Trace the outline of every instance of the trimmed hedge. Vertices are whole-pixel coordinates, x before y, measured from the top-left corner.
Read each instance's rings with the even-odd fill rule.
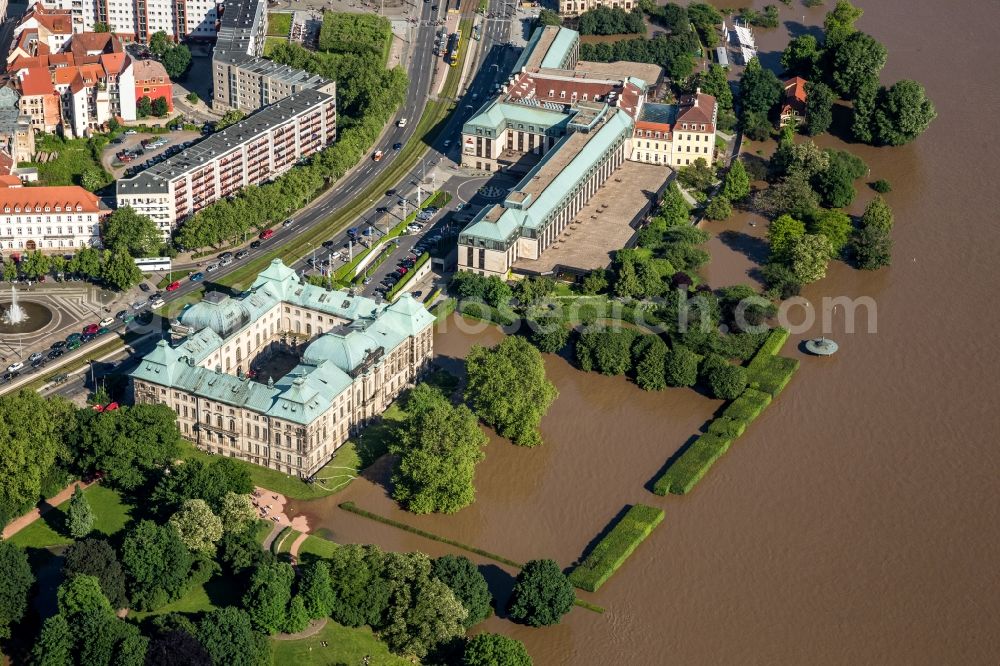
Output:
[[[775,356],[782,348],[790,335],[788,330],[780,327],[776,327],[770,332],[753,359],[755,360],[764,356]]]
[[[741,421],[748,425],[770,404],[772,398],[770,394],[751,388],[747,388],[740,397],[730,403],[722,413],[722,417],[737,421]]]
[[[731,440],[710,433],[706,433],[697,438],[684,453],[680,456],[654,484],[654,492],[659,495],[674,494],[687,494],[708,471],[714,462],[726,452],[731,444]]]
[[[717,436],[721,438],[727,438],[731,440],[737,439],[745,430],[748,424],[748,421],[733,419],[725,416],[721,416],[709,422],[707,429],[709,433]]]
[[[776,397],[788,383],[799,366],[799,360],[778,356],[771,356],[761,360],[756,359],[748,368],[748,381],[750,386]]]
[[[440,320],[445,318],[454,312],[457,306],[457,299],[453,298],[446,298],[432,307],[431,311],[437,320]]]
[[[644,505],[633,505],[626,513],[594,548],[584,561],[569,574],[569,580],[574,586],[595,593],[611,575],[623,564],[636,548],[664,518],[664,512],[660,509]]]
[[[503,326],[511,326],[518,322],[518,317],[509,311],[505,313],[484,303],[472,301],[461,301],[458,305],[458,311],[463,315],[482,320]]]

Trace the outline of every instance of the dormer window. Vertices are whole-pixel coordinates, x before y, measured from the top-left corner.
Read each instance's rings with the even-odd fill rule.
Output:
[[[565,99],[566,95],[566,91],[564,90],[562,91],[560,91],[560,99]]]
[[[51,211],[51,208],[49,206],[45,206],[44,210],[45,210],[46,214],[47,213]]]
[[[548,96],[550,97],[554,97],[555,96],[555,92],[554,89],[550,89],[549,92]]]
[[[688,125],[687,123],[683,123],[682,126],[683,129],[686,130],[688,129]]]

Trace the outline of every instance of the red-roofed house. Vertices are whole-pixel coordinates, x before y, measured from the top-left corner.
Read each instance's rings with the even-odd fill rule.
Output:
[[[784,83],[785,96],[780,113],[780,127],[790,123],[796,124],[804,119],[807,96],[806,89],[807,81],[800,77],[796,76]]]
[[[51,133],[56,131],[61,121],[60,110],[60,98],[53,85],[51,75],[48,69],[39,67],[34,67],[18,71],[18,87],[21,97],[19,104],[21,112],[29,117],[33,130]]]
[[[172,95],[172,83],[164,67],[160,62],[153,60],[133,60],[121,77],[121,95],[124,100],[127,94],[127,87],[134,84],[134,94],[133,99],[137,102],[143,97],[149,97],[152,102],[161,97],[165,97],[169,111],[173,112]],[[125,109],[126,103],[122,101],[122,108]]]
[[[100,218],[111,211],[101,207],[99,197],[78,186],[57,187],[18,187],[0,188],[0,245],[6,250],[22,251],[41,250],[48,252],[66,252],[89,246],[100,246]]]
[[[47,9],[40,3],[36,3],[28,10],[14,30],[15,43],[20,45],[20,38],[24,32],[37,33],[35,38],[40,48],[44,45],[47,49],[46,53],[55,53],[60,51],[73,34],[73,22],[70,9]]]
[[[702,158],[711,165],[713,160],[716,133],[717,103],[713,96],[701,93],[699,88],[694,95],[682,95],[676,104],[660,104],[648,103],[643,106],[636,123],[633,135],[631,160],[675,167],[687,166]]]

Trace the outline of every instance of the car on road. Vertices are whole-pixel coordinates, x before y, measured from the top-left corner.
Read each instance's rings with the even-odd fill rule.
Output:
[[[217,256],[219,260],[232,259],[234,255],[233,254],[232,252],[226,251]]]
[[[461,211],[464,208],[466,204],[464,203],[460,203],[456,206],[455,210],[457,211]]]
[[[15,371],[13,372],[8,372],[4,374],[2,378],[4,382],[8,382],[20,376],[20,372]]]
[[[450,147],[451,143],[451,141],[450,139],[446,139],[443,143],[443,147],[446,148]]]
[[[274,235],[274,231],[271,229],[265,229],[259,234],[258,238],[261,240],[268,240]]]
[[[262,243],[261,240],[255,240],[250,243],[250,248],[252,249],[256,249],[260,247]]]
[[[47,358],[52,359],[58,358],[58,357],[62,356],[64,352],[61,348],[56,349],[51,349],[47,355]]]
[[[397,151],[401,149],[403,144],[401,142],[397,142],[392,145],[393,150],[397,150]]]
[[[39,358],[31,362],[31,367],[36,369],[45,365],[47,359]]]
[[[390,189],[385,192],[385,196],[390,197],[394,196],[398,193],[396,189]]]
[[[145,300],[138,300],[133,302],[130,307],[134,310],[139,310],[147,306],[148,302]]]
[[[282,226],[286,228],[291,226],[294,224],[295,220],[291,218],[290,218],[283,221]]]
[[[124,320],[127,315],[129,314],[128,310],[122,310],[117,313],[116,312],[115,318],[119,320]]]
[[[408,120],[404,117],[397,122],[397,126],[401,128],[405,127],[407,124]]]
[[[81,334],[77,333],[69,334],[66,339],[67,347],[69,347],[75,342],[79,342],[81,338]]]
[[[372,156],[372,160],[376,162],[381,161],[382,158],[384,154],[385,153],[381,150],[376,150]]]
[[[418,291],[420,290],[413,292],[412,295],[414,298],[418,298],[422,296],[422,291]]]
[[[173,281],[166,287],[166,291],[171,292],[172,292],[180,288],[180,286],[181,286],[179,281]]]
[[[230,257],[231,258],[222,259],[222,260],[218,262],[219,267],[224,267],[232,264],[234,260]]]
[[[95,333],[99,328],[99,324],[91,323],[83,328],[83,335],[91,335]]]
[[[189,280],[192,282],[198,282],[204,280],[205,275],[201,272],[197,272],[190,275]]]
[[[147,293],[151,291],[151,289],[148,284],[147,284],[143,282],[138,285],[138,286],[142,292]]]
[[[240,260],[248,256],[249,252],[248,251],[244,249],[239,251],[235,253],[234,258],[236,260]]]
[[[110,317],[108,317],[103,319],[98,323],[102,327],[108,327],[113,325],[114,323],[114,319]]]
[[[335,241],[331,239],[323,242],[321,247],[328,249],[332,247],[336,244],[336,241]]]
[[[105,335],[111,331],[108,327],[102,327],[97,331],[96,335],[99,336]]]
[[[162,298],[154,298],[150,300],[150,307],[154,309],[161,307],[166,303]]]
[[[137,134],[137,131],[133,129],[128,129],[124,134],[128,136],[132,136]]]
[[[28,357],[28,361],[33,363],[34,361],[39,360],[43,358],[43,355],[39,352],[34,352]]]
[[[208,265],[205,272],[210,273],[217,271],[220,267],[220,264],[216,263],[215,263]]]
[[[66,348],[69,352],[79,348],[82,344],[81,340],[79,339],[68,343]]]
[[[132,313],[127,313],[123,319],[123,323],[127,324],[131,322],[136,319],[135,315],[131,314]]]

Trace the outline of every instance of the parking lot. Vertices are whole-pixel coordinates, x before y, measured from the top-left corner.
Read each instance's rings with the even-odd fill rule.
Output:
[[[127,172],[134,173],[146,165],[150,165],[180,151],[182,145],[200,139],[202,134],[198,132],[180,130],[159,134],[146,133],[129,130],[136,133],[123,135],[113,142],[109,143],[102,156],[102,165],[117,178],[128,177]],[[158,142],[156,146],[143,145],[142,141]],[[123,162],[120,156],[127,152],[131,157]]]

